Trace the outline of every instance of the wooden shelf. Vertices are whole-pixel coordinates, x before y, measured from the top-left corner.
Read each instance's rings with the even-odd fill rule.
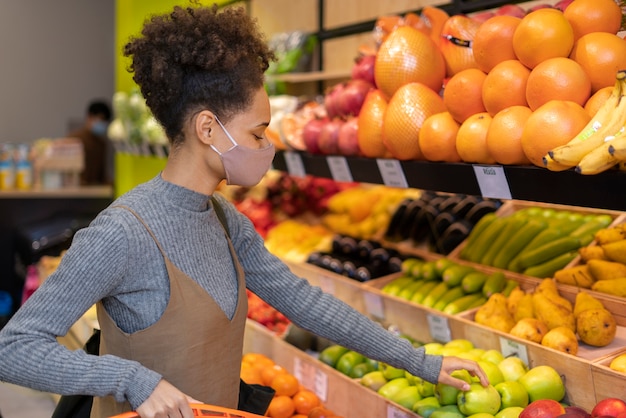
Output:
[[[113,198],[113,187],[104,185],[102,186],[92,186],[72,187],[53,189],[48,189],[36,188],[29,190],[14,190],[0,191],[0,199],[32,199],[51,198],[55,199],[64,198],[71,198],[75,199],[86,198]]]
[[[302,83],[329,80],[349,79],[351,75],[350,70],[344,71],[318,71],[302,73],[291,73],[267,76],[269,80],[281,81],[289,83]]]

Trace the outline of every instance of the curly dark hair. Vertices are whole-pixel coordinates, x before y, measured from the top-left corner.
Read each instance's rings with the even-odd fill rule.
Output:
[[[257,20],[248,16],[244,8],[229,8],[219,11],[217,5],[206,7],[195,5],[187,7],[175,6],[171,13],[153,16],[145,22],[140,37],[134,37],[124,46],[124,55],[133,57],[129,71],[134,72],[133,79],[139,86],[148,106],[157,120],[162,124],[171,144],[176,145],[184,140],[182,130],[185,120],[199,110],[208,109],[218,115],[222,121],[227,121],[236,113],[246,110],[251,103],[253,95],[263,84],[265,71],[275,57],[257,26]]]

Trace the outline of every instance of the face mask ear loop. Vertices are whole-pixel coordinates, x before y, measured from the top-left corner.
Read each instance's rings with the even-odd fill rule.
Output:
[[[228,151],[232,150],[234,148],[239,145],[237,143],[226,129],[219,119],[215,115],[215,119],[222,129],[233,145]],[[213,145],[211,145],[216,152],[221,155],[221,153],[214,148]]]

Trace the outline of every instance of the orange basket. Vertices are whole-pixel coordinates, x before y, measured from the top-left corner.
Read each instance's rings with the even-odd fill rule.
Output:
[[[190,404],[195,417],[211,417],[234,418],[264,418],[263,416],[228,408],[204,404]],[[135,412],[127,412],[120,414],[109,418],[139,418],[140,416]]]

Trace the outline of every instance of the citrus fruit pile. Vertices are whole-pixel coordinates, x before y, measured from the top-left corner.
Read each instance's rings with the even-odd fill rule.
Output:
[[[275,390],[275,394],[265,415],[272,418],[310,418],[327,417],[340,418],[325,407],[319,397],[312,391],[303,387],[295,376],[266,355],[259,353],[250,352],[243,355],[242,359],[240,377],[246,383],[268,386]]]

